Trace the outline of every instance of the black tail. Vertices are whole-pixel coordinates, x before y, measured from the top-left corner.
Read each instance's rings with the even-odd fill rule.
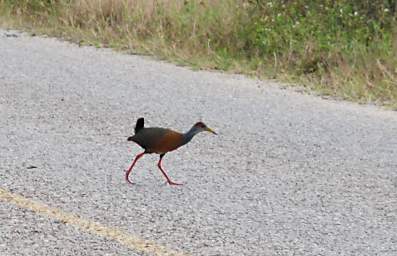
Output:
[[[136,123],[135,127],[134,131],[135,129],[135,134],[137,134],[140,130],[144,128],[144,118],[139,118]]]

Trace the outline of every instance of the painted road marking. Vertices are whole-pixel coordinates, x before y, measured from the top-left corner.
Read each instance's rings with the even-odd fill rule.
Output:
[[[163,256],[187,256],[186,254],[172,250],[162,246],[158,245],[151,241],[141,239],[133,235],[127,233],[119,229],[105,226],[97,222],[82,218],[73,214],[64,212],[57,208],[53,208],[43,204],[13,193],[4,189],[0,188],[0,200],[10,203],[21,208],[27,209],[43,216],[51,218],[72,226],[80,230],[112,240],[116,241],[130,249],[137,252],[140,252],[152,255]]]

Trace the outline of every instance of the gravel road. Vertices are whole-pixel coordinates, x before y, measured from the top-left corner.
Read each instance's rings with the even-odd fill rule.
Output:
[[[285,89],[272,82],[252,80],[241,76],[191,70],[145,57],[120,54],[110,50],[79,46],[49,38],[32,37],[13,31],[0,30],[0,188],[72,214],[91,220],[188,255],[369,255],[397,256],[397,113],[373,107],[322,99]],[[82,231],[68,224],[0,200],[0,255],[143,255],[111,239]],[[132,132],[136,119],[145,116],[147,126],[162,126],[184,131],[199,119],[218,132],[218,136],[202,133],[186,146],[164,157],[164,166],[174,181],[185,183],[179,187],[169,187],[156,166],[158,155],[146,155],[137,164],[131,177],[136,184],[131,186],[124,181],[124,170],[141,148],[125,140]]]

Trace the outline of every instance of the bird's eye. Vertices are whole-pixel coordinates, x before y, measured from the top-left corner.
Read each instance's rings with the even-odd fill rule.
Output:
[[[199,122],[195,125],[200,128],[205,128],[206,127],[204,123],[200,122]]]

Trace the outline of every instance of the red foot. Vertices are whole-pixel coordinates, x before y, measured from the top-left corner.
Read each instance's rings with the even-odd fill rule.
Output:
[[[145,152],[141,152],[143,153],[138,154],[135,158],[131,165],[130,166],[128,170],[126,170],[125,178],[128,183],[133,184],[129,179],[130,171],[131,173],[132,169],[137,161],[145,154]]]
[[[178,186],[184,185],[182,183],[178,183],[170,181],[168,181],[168,184],[171,185],[180,185]]]
[[[125,180],[130,184],[135,184],[131,182],[128,177],[128,174],[126,173]],[[127,170],[125,170],[126,171],[127,173]]]

